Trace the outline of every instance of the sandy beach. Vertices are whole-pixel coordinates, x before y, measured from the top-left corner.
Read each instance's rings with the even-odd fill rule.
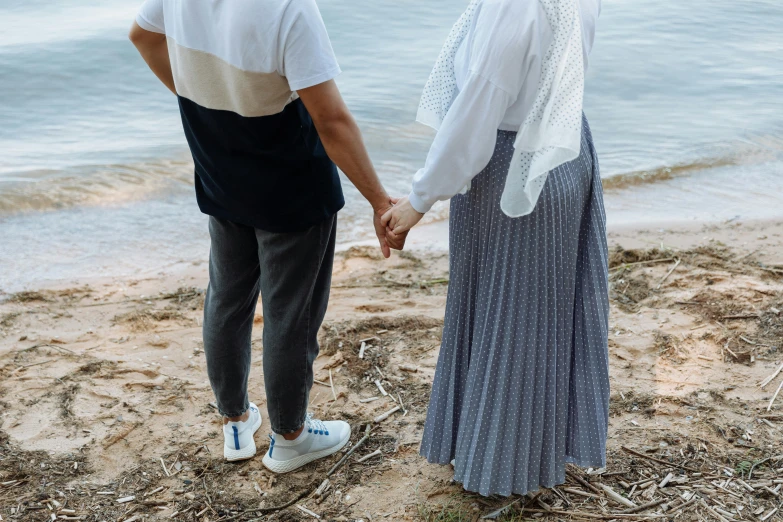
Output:
[[[205,369],[200,329],[207,268],[206,260],[132,280],[86,278],[69,284],[0,296],[0,514],[3,520],[199,520],[475,520],[512,503],[496,520],[551,519],[641,519],[655,513],[668,520],[780,520],[783,479],[783,394],[773,400],[781,382],[783,319],[783,221],[734,222],[610,229],[612,309],[610,343],[612,398],[607,468],[599,470],[569,469],[568,484],[523,498],[489,499],[465,493],[451,481],[451,468],[427,464],[417,453],[438,351],[449,276],[445,221],[413,232],[410,250],[384,261],[371,245],[355,245],[340,252],[336,261],[330,305],[323,333],[310,409],[326,419],[335,414],[352,422],[352,449],[370,428],[370,434],[331,476],[343,453],[285,476],[266,473],[259,458],[239,464],[223,463],[219,423]],[[262,367],[261,315],[256,316],[251,397],[265,413]],[[266,450],[267,419],[256,438],[261,452]]]

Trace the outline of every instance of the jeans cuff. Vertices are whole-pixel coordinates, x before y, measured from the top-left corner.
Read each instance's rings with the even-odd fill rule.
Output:
[[[297,426],[292,428],[285,427],[281,427],[279,424],[275,423],[272,424],[272,431],[277,434],[281,435],[285,435],[289,434],[294,433],[304,427],[305,421],[304,416]]]
[[[224,417],[232,418],[233,417],[240,417],[248,411],[250,403],[246,402],[242,410],[225,410],[218,406],[218,412]],[[239,411],[239,413],[236,412]]]

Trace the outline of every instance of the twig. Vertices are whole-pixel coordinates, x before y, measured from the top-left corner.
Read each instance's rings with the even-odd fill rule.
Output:
[[[228,517],[218,519],[214,522],[226,522],[237,519],[251,513],[269,513],[283,510],[292,506],[308,495],[308,491],[305,490],[289,501],[281,505],[265,508],[255,508],[244,511]]]
[[[20,366],[13,370],[10,375],[14,375],[19,372],[23,370],[28,368],[46,364],[53,362],[55,360],[51,359],[53,360],[48,360],[41,362]]]
[[[597,488],[581,477],[577,473],[567,470],[566,473],[581,485],[592,491],[600,496],[602,495],[602,491]]]
[[[76,356],[76,353],[70,350],[58,345],[46,343],[42,343],[21,350],[18,352],[25,352],[33,350],[42,347],[47,347],[52,348],[66,352]]]
[[[681,259],[677,259],[675,264],[661,280],[655,290],[659,290],[663,284],[668,278],[676,269],[680,264],[681,263]]]
[[[377,387],[383,396],[387,396],[388,394],[381,384],[380,380],[375,380],[375,383]]]
[[[777,397],[783,388],[783,380],[782,380],[779,386],[771,399],[767,408],[767,412],[771,411],[773,404],[775,401]]]
[[[551,510],[525,508],[520,511],[535,513],[551,514],[567,516],[587,518],[604,520],[623,519],[636,519],[640,518],[644,519],[659,518],[663,518],[667,516],[663,514],[603,514],[574,511],[566,511],[553,509]]]
[[[700,504],[712,515],[718,520],[721,522],[729,522],[726,518],[722,516],[713,509],[702,499],[700,499]]]
[[[668,466],[675,467],[696,473],[700,473],[700,470],[695,469],[669,462],[649,456],[643,454],[633,450],[624,446],[620,446],[622,450],[628,453],[636,456],[642,458],[664,465]]]
[[[396,406],[390,410],[376,417],[375,417],[374,421],[375,423],[379,423],[383,421],[393,414],[394,413],[402,409],[401,408],[398,404],[397,406]]]
[[[330,367],[329,372],[329,383],[333,396],[333,401],[337,402],[337,396],[335,392],[334,383],[333,385],[332,371]]]
[[[377,397],[373,397],[362,399],[359,400],[360,403],[367,403],[379,400],[379,397],[375,396]]]
[[[362,463],[376,456],[382,455],[382,451],[379,449],[357,460],[357,463]]]
[[[747,479],[751,481],[753,471],[756,467],[757,466],[766,462],[770,460],[770,456],[766,458],[753,464],[750,469],[748,475]]]
[[[303,512],[308,515],[314,518],[318,519],[322,518],[317,514],[301,505],[297,505],[296,507]]]
[[[331,468],[327,474],[327,478],[328,477],[332,476],[336,471],[340,469],[351,455],[362,445],[370,438],[371,432],[371,426],[368,424],[366,428],[364,437],[357,442],[343,457],[340,461],[339,461]]]
[[[676,259],[672,258],[667,258],[665,259],[660,259],[644,261],[637,262],[631,263],[627,263],[611,268],[610,271],[614,271],[622,269],[625,269],[629,267],[648,264],[654,264],[673,261]]]
[[[510,508],[521,501],[522,499],[520,498],[509,504],[482,517],[482,520],[493,520],[498,518]]]
[[[162,457],[159,459],[166,476],[171,476],[171,475],[168,470]]]
[[[635,508],[624,511],[620,514],[631,514],[640,512],[649,509],[654,508],[666,502],[668,499],[664,498],[659,500],[642,505],[640,505]]]
[[[367,346],[365,341],[362,341],[358,357],[361,359],[363,359],[365,354],[366,346]]]
[[[603,484],[599,484],[599,487],[612,499],[618,503],[630,508],[634,509],[638,507],[635,503],[622,496],[617,493],[611,488]]]
[[[777,369],[760,384],[760,386],[762,389],[767,385],[773,380],[774,380],[781,371],[783,371],[783,364],[781,364]]]
[[[695,494],[691,499],[677,506],[673,507],[667,511],[665,512],[668,514],[676,512],[690,506],[695,503],[701,498]]]

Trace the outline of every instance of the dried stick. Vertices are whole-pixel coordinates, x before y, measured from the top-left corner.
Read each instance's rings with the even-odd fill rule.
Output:
[[[771,399],[767,409],[768,412],[771,411],[773,405],[777,397],[783,388],[783,379],[780,384],[775,393]]]
[[[333,401],[337,402],[337,396],[335,392],[334,383],[333,385],[332,371],[330,367],[329,372],[329,383],[333,396]]]
[[[339,461],[331,468],[327,474],[327,478],[328,477],[332,476],[336,471],[340,469],[351,455],[362,445],[370,438],[371,432],[371,426],[368,424],[366,428],[364,437],[357,442],[343,457],[343,458]]]
[[[592,491],[600,496],[602,495],[602,491],[597,488],[585,480],[576,473],[568,470],[566,472],[569,476],[575,480],[581,485]]]
[[[780,372],[783,371],[783,364],[781,364],[774,373],[765,379],[760,385],[762,389],[771,382],[771,381],[775,379]]]
[[[625,506],[634,509],[639,507],[633,502],[615,492],[612,488],[603,484],[599,484],[600,488],[604,490],[604,491],[612,500]]]
[[[379,449],[357,460],[357,463],[362,463],[374,457],[382,455],[382,451]]]
[[[662,279],[659,283],[656,288],[656,290],[659,290],[663,284],[676,269],[680,264],[681,263],[681,259],[677,259],[675,264],[669,271]]]
[[[625,263],[621,265],[612,268],[608,271],[614,271],[634,266],[649,264],[654,264],[667,262],[674,261],[674,258],[667,258],[665,259],[660,259],[644,261],[629,263]]]
[[[383,421],[393,414],[394,413],[402,409],[401,408],[398,404],[397,406],[396,406],[390,410],[376,417],[375,417],[374,421],[375,423],[379,423]]]
[[[642,505],[640,505],[635,508],[627,510],[622,512],[622,514],[631,514],[640,512],[649,509],[654,508],[666,502],[668,499],[664,498],[664,499],[659,500]]]
[[[656,514],[602,514],[573,511],[566,511],[553,509],[551,510],[524,508],[520,510],[525,512],[549,514],[596,519],[604,520],[623,519],[640,519],[663,518],[667,516],[663,514],[658,515]]]
[[[673,463],[669,462],[649,456],[643,454],[633,450],[624,446],[621,446],[621,449],[626,452],[635,456],[642,458],[664,465],[672,467],[676,467],[688,471],[696,473],[700,473],[700,471],[696,469]]]

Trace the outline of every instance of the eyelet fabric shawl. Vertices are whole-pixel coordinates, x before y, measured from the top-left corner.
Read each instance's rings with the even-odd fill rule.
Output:
[[[580,150],[584,81],[584,64],[582,30],[578,0],[538,0],[553,31],[553,39],[544,56],[540,79],[535,98],[515,138],[514,151],[500,204],[504,214],[514,217],[526,215],[533,211],[549,171],[578,157]],[[446,116],[457,93],[457,84],[455,72],[455,57],[460,46],[485,0],[473,0],[452,29],[424,88],[417,115],[417,121],[438,129]],[[511,44],[507,31],[500,31],[475,59],[480,64],[492,63],[499,50]],[[497,64],[496,71],[514,64]],[[492,81],[492,71],[487,71],[487,79]]]
[[[604,467],[610,391],[608,369],[608,256],[601,180],[588,124],[584,119],[580,156],[550,172],[533,213],[514,219],[500,211],[500,202],[514,152],[515,132],[499,131],[494,155],[488,166],[474,179],[470,192],[452,198],[450,217],[450,280],[442,342],[420,452],[432,463],[447,464],[456,458],[454,479],[470,491],[486,495],[522,494],[565,482],[565,463],[596,467]]]

